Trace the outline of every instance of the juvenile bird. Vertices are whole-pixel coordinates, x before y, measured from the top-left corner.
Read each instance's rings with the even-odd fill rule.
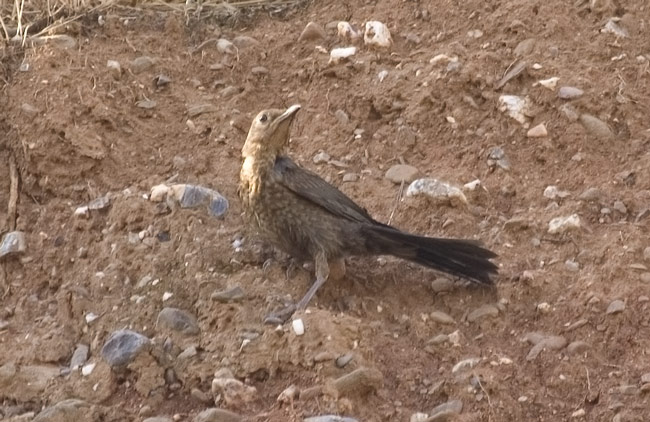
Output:
[[[254,118],[242,151],[243,162],[240,174],[239,193],[248,222],[262,237],[297,260],[314,262],[316,280],[299,302],[269,316],[264,320],[269,323],[281,323],[286,321],[296,309],[304,309],[330,275],[330,269],[342,275],[344,271],[344,257],[358,255],[391,255],[482,284],[492,284],[491,275],[497,273],[497,266],[489,260],[497,255],[470,240],[436,238],[413,235],[374,220],[368,213],[335,187],[315,174],[300,167],[284,154],[290,135],[291,125],[300,106],[294,105],[285,110],[274,109],[262,111]]]

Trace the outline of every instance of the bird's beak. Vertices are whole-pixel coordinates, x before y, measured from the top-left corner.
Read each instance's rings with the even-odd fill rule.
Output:
[[[297,104],[291,106],[275,120],[278,124],[288,119],[291,120],[295,115],[301,108],[301,106]]]

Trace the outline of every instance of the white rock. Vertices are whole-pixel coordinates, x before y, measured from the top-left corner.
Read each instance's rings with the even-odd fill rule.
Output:
[[[618,37],[623,38],[625,38],[629,36],[628,32],[614,21],[613,19],[609,19],[605,26],[601,31],[601,33],[611,33]]]
[[[546,302],[542,302],[537,305],[537,310],[541,312],[542,313],[549,313],[551,309],[551,308],[550,304]]]
[[[353,46],[349,47],[339,48],[334,48],[330,53],[330,62],[335,64],[341,61],[349,58],[356,54],[357,48]]]
[[[468,191],[475,191],[480,185],[481,187],[481,181],[478,179],[476,179],[463,185],[463,190]]]
[[[166,301],[170,299],[173,295],[173,293],[169,292],[164,292],[162,298],[163,301]]]
[[[302,319],[296,319],[292,321],[292,327],[294,331],[294,333],[298,336],[302,336],[305,332],[305,328]]]
[[[562,199],[567,197],[571,194],[570,193],[566,191],[561,191],[556,187],[558,186],[551,185],[547,186],[543,193],[544,197],[548,198],[553,200],[558,198]]]
[[[167,185],[163,184],[159,184],[152,187],[150,193],[149,200],[153,202],[160,202],[164,200],[166,196],[170,189]]]
[[[377,21],[369,21],[365,23],[364,43],[367,45],[374,45],[380,47],[386,48],[391,46],[393,42],[391,36],[390,32],[388,28],[384,23]]]
[[[452,205],[456,205],[460,203],[464,204],[468,203],[467,199],[460,189],[445,182],[431,178],[424,178],[413,181],[408,187],[406,195],[409,196],[427,195],[426,196],[435,200],[441,200],[450,202]]]
[[[530,101],[528,97],[523,97],[512,95],[501,95],[499,98],[499,110],[508,114],[512,118],[527,127],[529,118]]]
[[[479,363],[480,363],[481,359],[479,358],[471,358],[460,361],[452,368],[452,374],[455,374],[459,372],[464,371],[473,367]]]
[[[383,80],[387,77],[389,72],[387,70],[383,70],[379,72],[378,75],[379,82],[383,82]]]
[[[323,151],[318,152],[313,158],[313,162],[316,164],[320,164],[329,162],[330,158],[331,158],[330,155]]]
[[[581,222],[580,218],[577,214],[573,214],[568,216],[553,218],[549,223],[548,232],[552,234],[561,233],[571,230],[581,229]]]
[[[217,41],[217,50],[222,53],[225,54],[235,55],[237,51],[237,49],[235,45],[230,41],[222,38]]]
[[[83,376],[87,376],[91,374],[93,371],[96,365],[96,363],[90,363],[88,364],[83,366],[81,372]]]
[[[89,216],[89,207],[87,206],[79,206],[81,207],[77,207],[74,212],[74,215],[78,217],[85,217]]]
[[[90,312],[85,315],[85,320],[87,324],[89,324],[96,320],[98,317],[99,316],[93,313],[94,312]]]
[[[430,60],[430,64],[436,65],[437,64],[445,64],[451,62],[457,62],[459,57],[455,56],[451,56],[444,54],[438,54]]]
[[[550,90],[554,90],[556,88],[557,84],[560,79],[559,77],[551,77],[551,78],[540,80],[536,83]]]
[[[345,21],[342,21],[337,24],[337,30],[338,36],[342,39],[350,41],[355,41],[361,37],[361,33],[354,28],[350,23]]]
[[[546,137],[548,134],[546,127],[544,123],[542,123],[528,130],[527,135],[529,137],[537,138],[542,137]]]

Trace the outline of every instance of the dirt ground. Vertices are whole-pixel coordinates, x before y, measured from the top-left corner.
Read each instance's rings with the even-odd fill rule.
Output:
[[[8,164],[12,155],[18,164],[20,184],[16,228],[26,234],[27,250],[0,261],[4,295],[0,307],[0,417],[12,421],[50,420],[139,421],[151,416],[191,422],[205,408],[222,407],[253,421],[301,421],[308,416],[334,414],[366,421],[459,420],[464,421],[649,421],[650,415],[650,8],[646,1],[407,1],[390,0],[374,2],[313,2],[301,7],[265,9],[225,19],[120,8],[93,13],[58,31],[76,42],[71,46],[53,41],[21,50],[3,49],[0,127],[0,232],[12,230],[7,210],[10,187]],[[480,289],[391,257],[350,259],[348,277],[325,285],[302,318],[306,334],[297,337],[290,324],[280,328],[262,324],[263,315],[307,290],[312,275],[300,269],[287,278],[284,260],[246,233],[236,192],[242,146],[252,117],[263,108],[288,106],[301,103],[289,151],[297,162],[327,178],[384,222],[425,235],[479,239],[500,255],[496,291]],[[415,166],[423,177],[437,178],[460,186],[479,178],[481,187],[467,192],[468,206],[454,206],[403,195],[406,188],[385,179],[385,171],[399,162]],[[223,219],[210,217],[204,208],[184,209],[147,200],[151,187],[161,183],[190,183],[216,189],[231,203]],[[360,27],[368,20],[384,21],[392,32],[393,46],[385,50],[362,45],[349,61],[329,64],[329,49],[351,45],[336,36],[336,23],[343,19]],[[153,346],[122,370],[112,370],[100,352],[112,332],[126,328],[153,339]],[[361,367],[382,374],[365,391],[337,392],[332,381]],[[165,307],[181,309],[197,318],[199,333],[180,333],[156,322]],[[498,108],[501,94],[529,97],[530,106],[525,127]],[[228,369],[239,382],[230,396],[214,389],[215,372]],[[549,233],[550,220],[577,214],[581,227],[562,233]],[[326,39],[298,40],[310,20],[325,28]],[[68,368],[79,343],[90,347],[83,371]],[[462,411],[426,419],[439,404],[462,401]],[[107,195],[111,205],[76,216],[76,208]],[[213,299],[213,294],[239,286],[244,294],[228,302]],[[300,398],[278,402],[278,396],[293,384],[303,393]],[[558,98],[561,86],[585,91],[573,99]],[[235,42],[236,50],[222,53],[214,40],[222,38]],[[544,123],[548,136],[527,137],[528,129]],[[524,71],[501,83],[502,76],[518,66]],[[489,160],[499,146],[508,162]],[[151,57],[154,62],[140,69],[134,59]],[[551,90],[536,82],[558,76]],[[561,194],[553,199],[547,187],[556,185]],[[118,61],[122,71],[107,67],[108,60]],[[314,162],[320,152],[328,153],[330,160]],[[206,112],[194,116],[197,105],[207,105]],[[587,114],[602,123],[594,130]]]

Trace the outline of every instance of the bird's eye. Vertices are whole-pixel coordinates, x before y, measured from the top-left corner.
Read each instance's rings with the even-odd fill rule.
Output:
[[[268,116],[265,114],[264,114],[260,117],[259,121],[263,123],[266,122],[268,120]]]

